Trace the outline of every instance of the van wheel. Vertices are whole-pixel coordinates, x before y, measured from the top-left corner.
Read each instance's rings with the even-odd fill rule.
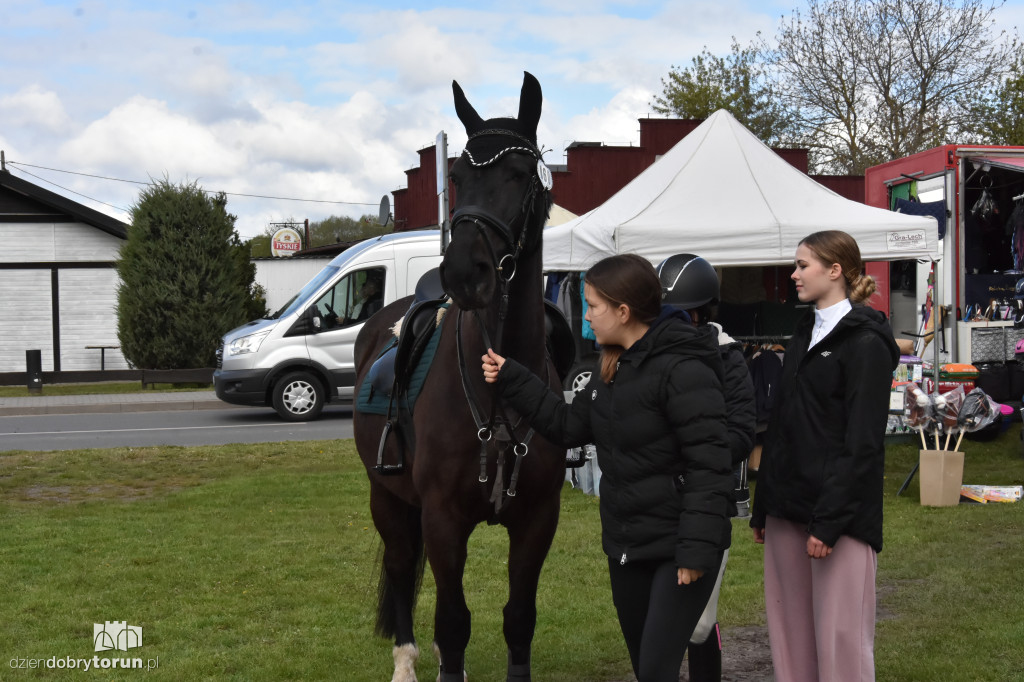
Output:
[[[325,403],[324,391],[319,380],[309,373],[302,371],[295,371],[287,374],[277,381],[273,390],[273,407],[282,419],[289,421],[303,421],[314,420],[320,415]]]
[[[585,388],[591,377],[593,366],[592,364],[577,364],[571,369],[564,382],[564,389],[575,393],[579,392]]]

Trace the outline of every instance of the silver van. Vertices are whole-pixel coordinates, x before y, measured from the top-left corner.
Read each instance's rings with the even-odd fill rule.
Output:
[[[337,256],[284,306],[268,318],[255,320],[225,334],[218,356],[213,386],[219,399],[236,405],[272,406],[284,420],[295,421],[316,419],[327,401],[351,402],[355,383],[354,343],[364,321],[381,307],[413,293],[420,276],[441,264],[439,230],[393,233],[358,243]]]

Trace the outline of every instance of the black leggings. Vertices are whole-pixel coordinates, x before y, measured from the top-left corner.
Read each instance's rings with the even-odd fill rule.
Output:
[[[609,558],[609,570],[612,594],[620,625],[638,682],[678,682],[682,663],[690,638],[705,608],[714,587],[718,568],[708,572],[695,582],[688,585],[677,585],[677,568],[673,560],[638,561],[620,565],[618,560]]]

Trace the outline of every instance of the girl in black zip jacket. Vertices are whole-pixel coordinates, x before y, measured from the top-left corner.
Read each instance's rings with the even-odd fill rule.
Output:
[[[677,681],[688,641],[712,590],[724,550],[729,546],[732,479],[723,393],[721,357],[713,333],[693,327],[685,313],[661,305],[661,283],[651,264],[638,256],[624,255],[604,259],[588,271],[585,280],[588,319],[602,348],[601,368],[569,405],[520,364],[490,352],[482,358],[486,380],[497,383],[503,397],[547,439],[568,447],[594,442],[602,472],[600,491],[603,548],[608,556],[613,599],[638,682]]]
[[[825,680],[873,681],[874,677],[873,649],[877,555],[882,546],[882,492],[884,469],[884,434],[893,372],[900,355],[884,315],[862,304],[875,290],[874,280],[864,275],[859,249],[853,237],[837,230],[811,234],[798,245],[793,276],[800,301],[814,304],[814,311],[800,321],[787,347],[781,387],[770,419],[756,485],[751,522],[755,541],[765,545],[765,596],[770,643],[777,682]]]

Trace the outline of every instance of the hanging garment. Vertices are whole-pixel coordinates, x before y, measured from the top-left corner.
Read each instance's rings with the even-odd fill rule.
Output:
[[[995,200],[987,188],[983,188],[980,196],[971,209],[971,213],[982,222],[988,222],[994,218],[999,212],[998,206]]]
[[[922,202],[897,198],[894,202],[896,211],[910,215],[930,216],[935,218],[938,224],[938,239],[943,239],[946,230],[947,218],[946,208],[944,200],[929,202]]]
[[[1015,206],[1007,222],[1007,228],[1012,235],[1012,248],[1014,269],[1019,271],[1024,270],[1024,204],[1018,202]]]
[[[587,310],[587,304],[584,296],[585,274],[584,272],[580,278],[580,282],[579,286],[581,303],[581,318],[585,317]],[[596,341],[596,336],[593,331],[590,324],[586,319],[582,319],[582,327],[581,334],[583,338]]]
[[[567,277],[567,273],[561,272],[551,272],[547,276],[545,291],[545,299],[557,305],[561,281]]]
[[[777,352],[765,349],[754,355],[749,364],[749,369],[754,388],[758,424],[767,422],[772,409],[774,405],[777,392],[781,384],[783,363]]]

